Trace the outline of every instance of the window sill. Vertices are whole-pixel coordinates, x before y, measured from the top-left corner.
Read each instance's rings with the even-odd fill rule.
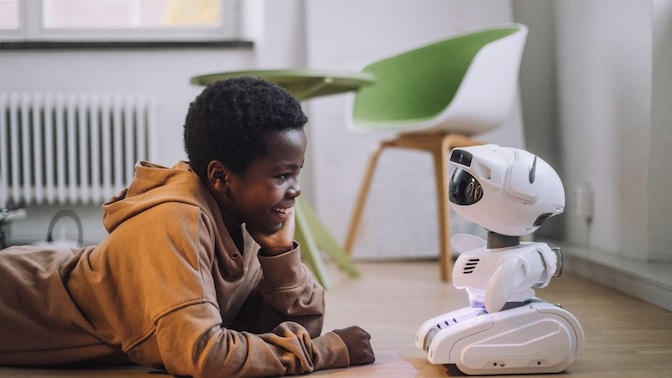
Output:
[[[162,49],[232,49],[237,48],[250,49],[254,45],[252,41],[242,40],[213,40],[211,41],[0,41],[0,50],[112,50],[116,49],[133,50]]]

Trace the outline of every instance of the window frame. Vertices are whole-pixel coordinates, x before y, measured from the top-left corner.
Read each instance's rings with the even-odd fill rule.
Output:
[[[211,41],[232,40],[240,38],[240,27],[239,23],[241,11],[240,0],[221,0],[222,25],[218,27],[150,28],[139,29],[108,28],[95,29],[87,28],[74,28],[70,29],[56,28],[44,28],[42,15],[44,7],[42,0],[18,0],[19,25],[18,29],[0,29],[0,41],[18,42],[53,41],[94,42],[123,42],[146,41]]]

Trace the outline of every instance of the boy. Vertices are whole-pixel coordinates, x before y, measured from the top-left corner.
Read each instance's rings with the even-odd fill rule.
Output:
[[[164,368],[172,375],[203,377],[245,377],[299,374],[325,369],[374,362],[368,333],[356,326],[321,334],[324,314],[323,290],[300,261],[300,248],[294,241],[294,204],[301,191],[297,181],[306,149],[306,137],[303,127],[307,120],[299,104],[289,93],[266,81],[250,78],[237,78],[211,84],[190,105],[184,128],[184,141],[189,163],[181,162],[169,169],[141,161],[136,167],[136,175],[129,187],[104,205],[104,224],[110,235],[98,246],[75,250],[46,250],[33,247],[11,247],[0,252],[0,365],[51,364],[130,360],[140,365]]]

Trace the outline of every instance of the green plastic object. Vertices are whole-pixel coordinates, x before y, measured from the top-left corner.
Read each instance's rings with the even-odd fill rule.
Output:
[[[353,122],[368,128],[383,128],[388,129],[396,123],[405,124],[430,120],[440,114],[453,99],[473,59],[480,50],[488,44],[519,31],[515,26],[476,32],[429,44],[368,65],[362,71],[375,77],[376,81],[375,85],[360,88],[355,97],[353,108]]]
[[[373,84],[374,80],[371,75],[361,72],[327,71],[300,69],[274,69],[272,70],[251,70],[220,72],[192,77],[190,83],[198,85],[207,85],[216,81],[236,77],[248,76],[262,78],[275,83],[284,88],[301,101],[317,97],[354,91],[361,87]]]

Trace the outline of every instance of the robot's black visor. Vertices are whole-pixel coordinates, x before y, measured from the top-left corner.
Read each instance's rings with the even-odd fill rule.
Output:
[[[457,168],[453,174],[449,186],[449,201],[458,205],[470,205],[479,201],[483,195],[483,190],[478,180],[469,173],[461,168]]]

